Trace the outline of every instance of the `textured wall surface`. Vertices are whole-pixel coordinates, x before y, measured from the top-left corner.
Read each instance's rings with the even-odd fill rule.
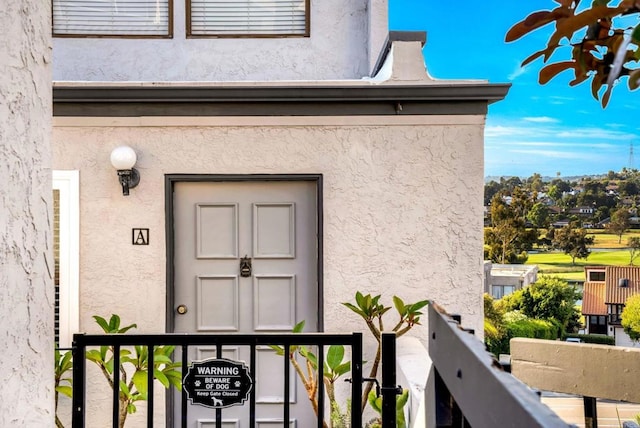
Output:
[[[219,81],[352,79],[368,75],[370,68],[370,57],[377,58],[387,32],[386,16],[387,0],[312,0],[310,21],[311,36],[307,38],[185,38],[185,1],[174,1],[174,39],[86,38],[54,38],[54,81]],[[374,23],[368,24],[370,15]]]
[[[4,0],[0,13],[0,155],[0,256],[0,342],[3,346],[0,361],[0,427],[48,427],[53,425],[53,287],[52,236],[50,232],[51,198],[50,162],[51,98],[49,5],[39,0]]]
[[[324,177],[325,318],[327,330],[341,330],[361,327],[354,317],[348,326],[340,302],[350,299],[356,291],[399,295],[409,299],[435,298],[449,311],[463,314],[466,326],[478,330],[481,325],[482,259],[482,176],[483,172],[482,123],[448,125],[374,126],[150,127],[54,127],[54,168],[59,169],[79,169],[81,182],[81,321],[83,328],[89,327],[91,315],[115,310],[147,331],[163,332],[165,299],[164,192],[164,173],[235,174],[272,173],[322,173]],[[124,198],[109,159],[110,151],[119,144],[128,144],[137,151],[141,183]],[[150,227],[150,246],[131,246],[132,227]],[[138,301],[144,301],[149,310],[139,311]],[[122,299],[134,292],[137,299]]]
[[[81,331],[97,332],[91,315],[118,313],[126,323],[137,322],[139,332],[163,332],[165,328],[166,280],[164,175],[178,173],[231,174],[322,173],[324,178],[324,315],[326,331],[361,331],[366,328],[360,319],[339,303],[352,300],[356,291],[383,295],[385,303],[391,305],[391,296],[398,295],[407,302],[433,298],[452,313],[461,313],[466,327],[482,331],[482,251],[483,117],[448,117],[441,124],[391,125],[396,118],[376,118],[380,125],[322,126],[197,126],[151,126],[142,119],[128,119],[140,126],[109,126],[118,119],[104,119],[105,126],[54,126],[54,168],[80,170],[81,257]],[[128,197],[124,197],[109,159],[112,148],[125,143],[136,149],[141,180]],[[150,228],[150,246],[132,246],[131,228]],[[418,327],[414,333],[425,343],[425,327]],[[388,325],[396,321],[389,316]]]

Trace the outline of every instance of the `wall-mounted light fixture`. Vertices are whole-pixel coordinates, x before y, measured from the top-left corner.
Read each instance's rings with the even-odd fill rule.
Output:
[[[123,195],[129,195],[129,189],[136,187],[140,180],[140,176],[137,170],[134,168],[137,158],[135,151],[129,146],[121,146],[114,149],[111,153],[110,160],[112,165],[117,171],[120,183],[122,185]]]

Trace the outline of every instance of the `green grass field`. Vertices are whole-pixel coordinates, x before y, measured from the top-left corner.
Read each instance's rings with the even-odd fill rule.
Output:
[[[539,266],[539,273],[556,276],[569,280],[584,280],[584,266],[599,266],[612,265],[625,266],[629,265],[630,258],[630,254],[626,247],[627,241],[630,237],[640,237],[640,229],[636,229],[630,230],[623,234],[619,244],[618,236],[607,232],[605,229],[590,229],[588,234],[594,236],[594,243],[590,248],[598,250],[612,250],[610,251],[598,251],[592,252],[587,259],[576,259],[574,266],[571,262],[571,257],[562,253],[556,252],[543,252],[535,254],[530,254],[526,264],[535,264]],[[635,264],[640,266],[640,259],[637,259]]]
[[[640,230],[635,230],[629,231],[622,235],[622,238],[618,244],[619,239],[617,235],[614,235],[603,230],[594,229],[593,231],[589,231],[589,235],[593,235],[595,239],[594,245],[591,247],[596,248],[606,248],[608,249],[621,248],[619,249],[626,248],[628,238],[633,237],[640,237]]]
[[[538,264],[541,274],[549,274],[562,277],[563,279],[584,280],[584,266],[605,265],[629,265],[630,254],[628,250],[615,250],[613,251],[592,252],[587,259],[576,259],[575,265],[572,265],[570,256],[557,252],[530,254],[526,264]]]

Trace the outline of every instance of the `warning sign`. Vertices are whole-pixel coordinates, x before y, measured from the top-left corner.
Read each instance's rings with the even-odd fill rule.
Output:
[[[214,408],[223,408],[232,406],[241,405],[247,400],[253,384],[247,367],[241,362],[220,358],[222,359],[210,359],[192,363],[183,379],[183,386],[188,397],[192,403]]]

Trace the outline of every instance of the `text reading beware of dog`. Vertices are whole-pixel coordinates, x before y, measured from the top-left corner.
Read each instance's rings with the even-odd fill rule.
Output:
[[[253,384],[247,367],[241,362],[221,358],[219,359],[209,359],[192,363],[183,380],[183,386],[191,403],[213,408],[223,408],[232,406],[241,405],[247,400]]]

